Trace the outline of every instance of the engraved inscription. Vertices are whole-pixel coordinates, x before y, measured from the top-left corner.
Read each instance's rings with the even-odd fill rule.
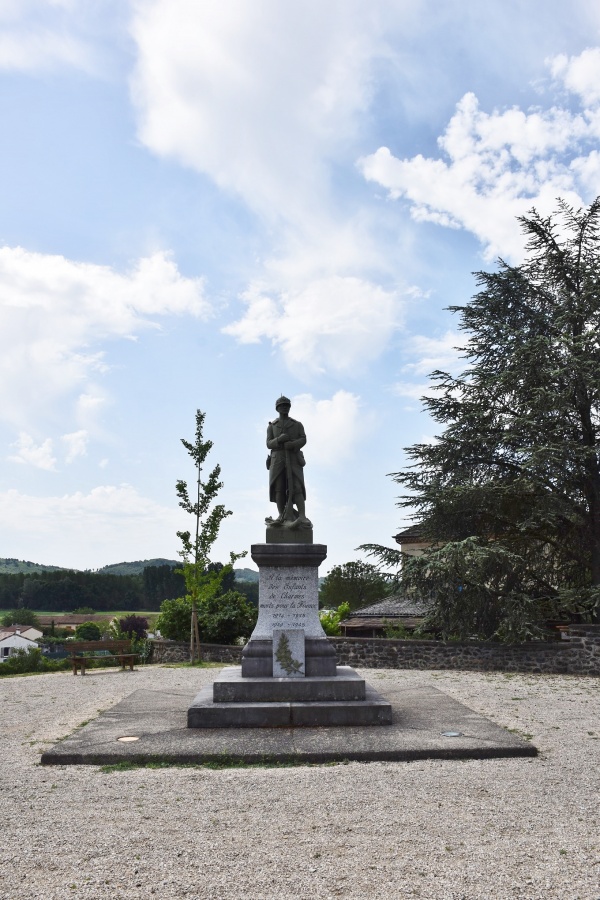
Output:
[[[271,637],[273,629],[304,629],[306,637],[325,637],[318,616],[318,582],[317,567],[261,567],[259,575],[259,618],[253,635],[254,639]]]

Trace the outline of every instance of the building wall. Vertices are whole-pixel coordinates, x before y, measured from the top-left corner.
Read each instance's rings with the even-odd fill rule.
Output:
[[[33,641],[25,638],[20,635],[15,634],[0,640],[0,662],[5,661],[18,649],[36,649],[38,645]],[[8,655],[4,652],[8,649]]]
[[[600,625],[570,626],[568,632],[569,640],[545,643],[535,642],[514,645],[489,642],[454,642],[411,640],[393,640],[381,638],[329,638],[335,648],[339,665],[367,668],[430,669],[447,669],[543,673],[554,674],[600,675]],[[152,662],[161,663],[189,660],[189,644],[185,642],[153,641]],[[242,647],[203,644],[202,656],[205,660],[240,665]]]

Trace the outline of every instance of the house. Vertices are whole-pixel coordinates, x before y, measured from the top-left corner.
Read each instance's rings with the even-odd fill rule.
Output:
[[[427,606],[421,601],[399,596],[391,596],[373,604],[354,611],[350,617],[340,622],[340,626],[344,635],[348,637],[385,637],[386,627],[402,625],[408,630],[413,630],[424,621],[427,611]]]
[[[19,649],[32,650],[39,648],[36,642],[27,638],[17,632],[15,633],[6,635],[0,637],[0,662],[4,662]]]
[[[36,641],[43,636],[43,632],[39,629],[32,626],[15,624],[10,626],[0,626],[0,639],[11,634],[18,634],[30,640]]]
[[[427,540],[423,537],[423,531],[421,526],[417,524],[411,526],[395,535],[394,539],[400,546],[401,552],[409,556],[419,556],[431,546],[431,542]]]
[[[45,628],[50,628],[54,622],[55,628],[66,629],[74,632],[78,625],[89,622],[95,622],[97,623],[109,621],[114,617],[114,613],[109,613],[99,614],[69,614],[57,613],[54,615],[42,615],[38,616],[38,620],[41,626]]]

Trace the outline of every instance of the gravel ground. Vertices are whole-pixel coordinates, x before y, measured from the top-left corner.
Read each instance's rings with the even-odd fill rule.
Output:
[[[413,898],[548,900],[552,898],[600,900],[600,679],[580,677],[371,670],[362,672],[384,694],[386,683],[431,684],[502,725],[530,736],[540,751],[539,758],[471,761],[432,761],[238,769],[171,768],[104,771],[95,767],[39,767],[41,751],[138,688],[189,690],[191,696],[218,671],[150,666],[132,673],[104,669],[79,678],[65,673],[0,680],[1,737],[0,772],[2,835],[0,842],[0,898],[142,898],[149,897],[211,900]]]

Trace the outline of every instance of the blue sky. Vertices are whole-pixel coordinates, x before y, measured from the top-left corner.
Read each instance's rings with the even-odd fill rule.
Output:
[[[178,553],[176,530],[187,525],[176,504],[174,481],[195,478],[179,437],[193,438],[195,408],[206,411],[206,435],[215,442],[211,459],[223,465],[223,500],[234,513],[224,524],[214,557],[222,559],[264,539],[264,517],[273,513],[267,494],[265,431],[279,393],[287,393],[307,432],[307,513],[315,525],[315,540],[329,545],[327,567],[357,558],[360,542],[387,543],[404,522],[389,473],[403,468],[403,448],[436,435],[419,402],[433,368],[459,370],[457,322],[444,307],[466,302],[476,289],[472,271],[493,268],[498,256],[518,263],[524,250],[515,218],[532,207],[549,214],[560,196],[579,207],[600,193],[600,8],[596,2],[479,2],[259,0],[0,0],[0,444],[4,463],[0,480],[0,555],[80,568]]]

